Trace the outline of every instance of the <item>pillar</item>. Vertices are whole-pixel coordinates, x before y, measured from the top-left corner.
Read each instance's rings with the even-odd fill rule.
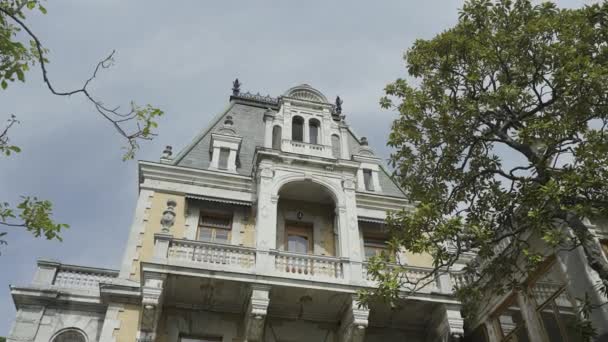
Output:
[[[529,292],[530,288],[526,288],[521,291],[517,292],[517,302],[521,313],[526,325],[526,328],[530,341],[541,342],[549,342],[542,325],[536,312],[536,305],[531,294]]]
[[[251,294],[244,317],[244,341],[248,342],[251,341],[255,342],[262,341],[264,334],[264,329],[270,298],[269,299],[270,285],[251,284]]]
[[[154,341],[157,334],[158,325],[162,309],[162,301],[164,286],[166,278],[166,274],[154,273],[145,273],[144,276],[142,290],[142,311],[140,323],[140,328],[138,334],[138,340],[147,341]]]
[[[256,265],[256,271],[263,273],[272,273],[274,270],[274,260],[272,255],[270,255],[270,251],[276,249],[277,231],[277,210],[278,196],[272,196],[272,191],[274,172],[272,169],[272,164],[262,162],[259,168],[258,179],[257,209],[256,226],[256,246],[257,250]]]
[[[361,307],[354,294],[349,303],[349,305],[343,314],[339,330],[339,342],[363,342],[365,337],[365,330],[368,325],[369,311],[366,307]]]

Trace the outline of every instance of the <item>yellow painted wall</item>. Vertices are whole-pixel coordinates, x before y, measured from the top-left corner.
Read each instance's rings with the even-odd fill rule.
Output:
[[[119,329],[115,330],[113,336],[117,342],[127,341],[135,341],[139,325],[139,320],[140,306],[135,304],[126,304],[123,310],[118,313],[118,319],[120,323]]]
[[[255,223],[255,217],[251,214],[249,215],[248,216],[248,220],[244,223],[242,240],[243,246],[248,247],[256,247]]]
[[[174,224],[171,228],[171,234],[176,238],[183,238],[185,234],[185,197],[177,195],[155,192],[151,202],[151,207],[147,209],[145,215],[148,219],[140,238],[141,244],[136,253],[137,257],[133,262],[130,275],[131,280],[139,281],[140,273],[140,263],[149,261],[153,258],[154,248],[154,234],[160,233],[162,213],[167,209],[167,200],[172,199],[177,203],[175,209],[176,215]]]
[[[407,251],[409,252],[405,252],[406,259],[408,265],[420,267],[433,267],[433,259],[431,255],[427,253],[423,253],[417,254]]]

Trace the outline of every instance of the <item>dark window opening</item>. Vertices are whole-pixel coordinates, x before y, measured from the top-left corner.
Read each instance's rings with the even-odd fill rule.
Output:
[[[303,133],[304,126],[304,122],[303,118],[297,116],[293,118],[292,123],[292,140],[295,141],[303,142],[303,138],[304,134]]]

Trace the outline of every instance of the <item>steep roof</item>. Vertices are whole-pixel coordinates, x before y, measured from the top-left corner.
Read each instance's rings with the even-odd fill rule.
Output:
[[[234,124],[233,128],[242,139],[240,150],[237,159],[237,173],[246,176],[251,176],[253,168],[253,159],[256,147],[264,145],[264,123],[263,119],[265,112],[269,110],[278,111],[277,99],[267,96],[263,96],[248,93],[232,96],[230,103],[225,110],[218,114],[205,129],[200,132],[173,160],[173,165],[203,169],[207,169],[211,161],[211,133],[215,132],[222,126],[226,116],[232,116]],[[382,190],[382,194],[392,196],[404,198],[404,194],[389,175],[385,168],[381,164],[381,172],[379,172],[379,180]],[[361,144],[359,138],[349,129],[349,139],[348,144],[351,156],[358,153]],[[304,85],[292,88],[288,92],[296,93],[301,88],[310,86]]]

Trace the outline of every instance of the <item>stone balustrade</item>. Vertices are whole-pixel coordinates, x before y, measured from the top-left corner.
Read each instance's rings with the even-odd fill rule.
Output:
[[[283,139],[281,147],[282,151],[301,154],[316,156],[318,157],[333,158],[331,146],[322,145],[303,142],[285,139]]]
[[[327,279],[344,279],[343,264],[341,259],[336,257],[332,257],[302,254],[279,251],[273,251],[275,262],[275,270],[280,273],[284,273],[291,277],[322,280]]]
[[[166,263],[173,266],[182,266],[214,271],[226,271],[312,281],[360,286],[377,286],[375,282],[367,272],[367,263],[353,262],[346,258],[295,253],[276,250],[264,251],[249,247],[217,243],[179,239],[175,239],[167,235],[156,234],[156,253],[155,262]],[[409,266],[404,266],[406,283],[410,284],[416,284],[416,292],[425,293],[451,293],[454,287],[464,285],[467,281],[463,272],[452,272],[438,276],[432,275],[432,269],[428,268]],[[403,290],[409,290],[414,286],[405,286]]]
[[[57,262],[45,260],[38,260],[38,269],[34,280],[34,284],[43,285],[49,285],[54,288],[63,289],[89,291],[98,291],[101,283],[111,284],[118,276],[118,271],[99,268],[95,268],[78,266],[62,264]]]
[[[255,249],[239,246],[198,241],[172,239],[169,245],[167,257],[169,261],[178,261],[210,266],[218,266],[227,269],[232,268],[246,270],[252,269],[255,265],[256,254]]]

